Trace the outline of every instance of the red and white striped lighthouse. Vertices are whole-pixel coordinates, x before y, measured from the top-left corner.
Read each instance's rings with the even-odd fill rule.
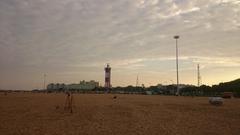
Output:
[[[111,87],[111,68],[108,63],[106,68],[105,66],[105,87],[106,89],[110,89]]]

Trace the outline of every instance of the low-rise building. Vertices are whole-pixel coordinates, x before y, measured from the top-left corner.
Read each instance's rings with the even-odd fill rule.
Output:
[[[93,81],[95,80],[88,81],[82,80],[84,81],[80,81],[80,83],[76,84],[68,84],[68,85],[56,83],[55,85],[54,83],[48,84],[47,89],[48,90],[92,90],[97,87],[99,87],[99,82]]]
[[[59,84],[61,83],[55,83],[57,84],[51,83],[47,85],[47,90],[63,90],[67,88],[65,84],[63,83]]]
[[[67,85],[67,88],[70,90],[91,90],[97,87],[99,87],[99,82],[97,82],[93,80],[89,81],[89,82],[84,80],[82,82],[81,80],[79,84],[71,84]]]

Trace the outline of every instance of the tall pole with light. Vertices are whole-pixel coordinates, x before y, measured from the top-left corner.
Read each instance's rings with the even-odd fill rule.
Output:
[[[43,85],[43,90],[47,89],[46,88],[46,74],[44,74],[44,78],[43,82],[44,80]]]
[[[177,79],[177,90],[176,95],[179,96],[179,79],[178,66],[178,39],[181,37],[179,35],[175,35],[174,38],[176,41],[176,65]]]

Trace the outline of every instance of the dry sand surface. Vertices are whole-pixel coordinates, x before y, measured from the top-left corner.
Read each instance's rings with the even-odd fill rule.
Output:
[[[0,92],[0,134],[3,135],[240,135],[240,99],[229,99],[225,100],[224,105],[218,107],[209,105],[208,98],[190,97],[153,96],[141,95],[117,95],[117,99],[113,99],[114,95],[108,94],[74,94],[75,107],[72,114],[63,110],[66,95],[62,94],[46,94],[24,93],[9,93],[6,95]]]

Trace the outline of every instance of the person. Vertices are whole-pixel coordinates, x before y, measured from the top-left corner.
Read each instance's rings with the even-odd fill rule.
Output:
[[[66,93],[66,98],[65,105],[64,109],[66,110],[70,110],[70,113],[73,113],[73,107],[72,109],[73,105],[73,94],[68,91]]]

